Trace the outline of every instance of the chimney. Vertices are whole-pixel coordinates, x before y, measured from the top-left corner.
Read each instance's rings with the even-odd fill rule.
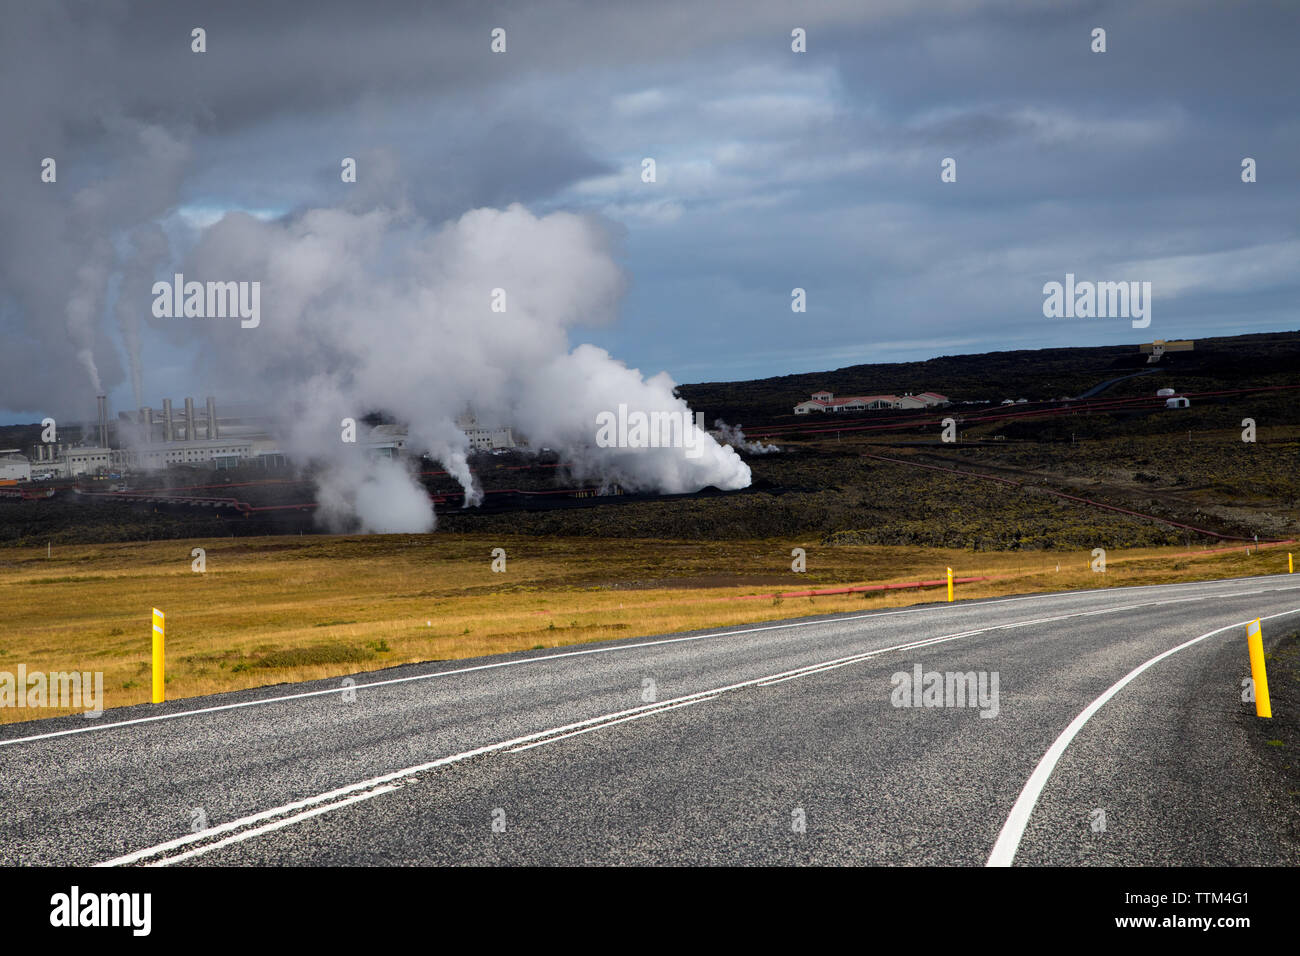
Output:
[[[211,440],[219,437],[215,404],[215,398],[211,396],[206,398],[207,412],[207,438]]]
[[[192,441],[196,439],[194,405],[192,397],[186,397],[185,402],[185,441]]]
[[[103,448],[108,447],[107,409],[106,400],[106,396],[102,395],[97,397],[99,426],[98,427],[98,447]]]
[[[163,403],[164,442],[170,442],[174,441],[174,426],[172,412],[172,407],[170,398],[164,398]]]
[[[153,421],[152,410],[149,406],[140,408],[140,421],[144,438],[145,444],[153,444]]]

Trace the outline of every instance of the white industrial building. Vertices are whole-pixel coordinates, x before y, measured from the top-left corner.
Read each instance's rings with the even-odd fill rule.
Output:
[[[21,449],[0,449],[0,481],[27,481],[31,479],[31,462],[21,454]]]
[[[234,415],[219,419],[215,399],[210,396],[201,410],[187,396],[181,408],[173,408],[171,399],[163,399],[161,415],[144,406],[134,414],[122,412],[111,422],[108,417],[106,396],[98,396],[98,424],[84,434],[82,445],[37,443],[31,450],[30,460],[14,450],[12,459],[0,458],[0,481],[6,476],[27,481],[33,476],[73,477],[165,469],[174,466],[225,469],[251,463],[274,468],[288,463],[273,433],[273,424],[260,406],[237,406]],[[479,422],[469,409],[456,420],[474,450],[510,449],[519,446],[511,427]],[[372,455],[395,458],[405,453],[408,440],[406,425],[382,424],[371,428],[360,441]]]
[[[407,431],[404,426],[393,424],[381,424],[372,428],[363,441],[366,448],[373,456],[384,458],[397,458],[403,453],[407,440]]]
[[[794,413],[798,415],[820,412],[838,413],[882,409],[917,409],[931,407],[946,407],[951,403],[947,397],[935,392],[925,392],[914,395],[909,393],[902,396],[890,395],[872,395],[835,398],[830,391],[813,392],[809,399],[794,406]]]
[[[219,469],[235,467],[243,460],[252,458],[254,454],[254,441],[247,439],[230,438],[208,440],[202,439],[113,450],[112,460],[115,470],[153,470],[175,465],[211,465]]]
[[[284,459],[273,436],[268,433],[264,422],[250,418],[218,419],[215,398],[208,397],[204,409],[196,410],[194,399],[186,397],[182,410],[173,410],[171,399],[164,399],[160,417],[149,407],[140,408],[137,414],[121,413],[115,421],[108,420],[106,396],[99,396],[97,425],[87,437],[93,440],[81,445],[39,443],[32,450],[30,466],[37,476],[71,477],[133,471],[156,470],[174,466],[229,468],[254,460],[265,464],[284,464]]]
[[[456,419],[457,426],[468,438],[472,450],[508,449],[517,447],[517,443],[510,426],[490,425],[479,422],[473,412],[467,411]]]

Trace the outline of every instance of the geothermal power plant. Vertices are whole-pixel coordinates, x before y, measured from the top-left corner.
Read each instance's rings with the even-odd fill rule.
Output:
[[[39,442],[26,449],[0,449],[0,480],[27,480],[43,478],[70,478],[158,470],[177,465],[223,469],[245,465],[277,467],[286,463],[273,418],[264,407],[244,402],[220,412],[215,397],[207,396],[202,407],[190,396],[175,404],[171,398],[163,399],[160,408],[146,406],[111,417],[106,395],[97,397],[95,418],[76,441]],[[480,423],[468,412],[457,420],[472,450],[512,448],[518,445],[511,427]],[[362,430],[357,440],[373,454],[393,458],[403,452],[406,442],[405,426],[385,424]]]
[[[284,458],[270,429],[270,419],[255,408],[239,408],[234,416],[220,417],[215,397],[209,396],[201,408],[188,396],[178,408],[170,398],[163,400],[160,412],[148,406],[110,418],[107,396],[97,396],[96,418],[90,428],[83,427],[80,442],[40,442],[30,447],[25,458],[30,468],[30,477],[72,477],[164,468],[175,464],[227,468],[243,463],[282,464]],[[9,456],[10,467],[21,467],[15,459],[22,456]]]

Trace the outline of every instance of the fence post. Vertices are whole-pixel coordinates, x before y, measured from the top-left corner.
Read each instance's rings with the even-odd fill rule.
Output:
[[[1248,646],[1255,697],[1257,717],[1271,718],[1271,707],[1268,688],[1259,618],[1248,625]]]
[[[152,703],[162,703],[165,699],[164,672],[164,655],[165,617],[163,611],[153,607],[152,612]]]

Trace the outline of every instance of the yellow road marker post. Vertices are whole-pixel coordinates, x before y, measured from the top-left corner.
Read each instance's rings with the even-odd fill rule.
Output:
[[[162,703],[165,699],[164,674],[164,653],[165,619],[164,613],[156,608],[152,608],[152,703]]]
[[[1293,562],[1293,557],[1292,553],[1288,553],[1288,573],[1294,573]]]
[[[1260,618],[1248,624],[1248,645],[1255,696],[1257,717],[1272,718],[1262,642]]]
[[[953,571],[951,567],[947,567],[947,601],[951,603],[954,599],[953,580]]]

